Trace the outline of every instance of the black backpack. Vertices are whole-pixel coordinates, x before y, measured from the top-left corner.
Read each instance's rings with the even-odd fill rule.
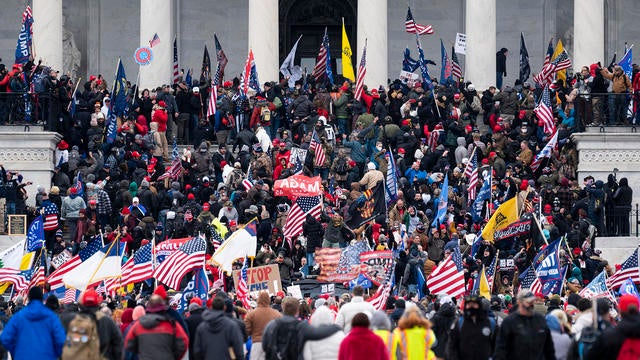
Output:
[[[298,342],[298,321],[286,321],[276,320],[274,335],[270,340],[270,344],[268,344],[266,354],[266,360],[297,360],[299,355]]]
[[[349,169],[348,166],[348,164],[345,158],[339,158],[336,160],[336,164],[335,171],[338,175],[346,175]]]

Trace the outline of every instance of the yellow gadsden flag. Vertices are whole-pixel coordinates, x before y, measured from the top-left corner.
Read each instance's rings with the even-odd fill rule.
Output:
[[[518,215],[517,196],[515,196],[501,204],[492,216],[482,231],[482,238],[492,243],[494,242],[494,235],[495,231],[503,229],[512,223],[518,220]]]
[[[342,30],[342,68],[343,76],[351,81],[355,81],[355,77],[352,62],[352,52],[351,48],[346,32],[344,24],[344,20],[343,19]]]
[[[558,39],[558,41],[553,54],[551,58],[553,60],[557,58],[563,51],[563,45],[561,39]],[[557,72],[556,73],[556,79],[562,79],[566,87],[566,84],[567,72],[565,68],[565,70],[561,70]]]
[[[485,298],[486,299],[490,299],[491,297],[491,288],[486,275],[486,270],[484,266],[483,265],[481,273],[480,271],[478,282],[479,280],[479,294],[480,296]]]

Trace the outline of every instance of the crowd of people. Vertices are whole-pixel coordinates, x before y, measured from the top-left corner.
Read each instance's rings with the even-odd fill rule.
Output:
[[[570,134],[598,119],[576,114],[575,105],[581,110],[594,84],[635,90],[639,82],[636,67],[632,83],[619,69],[601,69],[596,63],[566,83],[554,82],[550,89],[556,130],[546,133],[534,110],[543,89],[529,82],[477,90],[472,82],[458,81],[407,84],[397,80],[378,88],[365,88],[360,100],[354,99],[355,84],[341,80],[334,83],[309,76],[289,88],[285,78],[243,94],[238,77],[219,84],[215,115],[206,116],[209,88],[207,79],[189,85],[183,80],[154,89],[129,88],[128,114],[117,119],[117,134],[112,141],[106,136],[112,99],[106,79],[95,75],[79,86],[72,105],[74,83],[54,70],[42,78],[49,94],[58,94],[48,99],[49,128],[64,135],[55,152],[52,187],[37,187],[34,209],[26,205],[28,182],[18,173],[0,166],[7,212],[45,216],[46,256],[50,259],[65,251],[77,254],[99,233],[106,242],[126,242],[126,257],[133,256],[143,244],[206,234],[208,256],[241,225],[258,218],[255,266],[277,264],[284,287],[302,278],[314,278],[320,271],[313,255],[319,247],[345,248],[356,242],[367,242],[372,250],[395,250],[395,286],[383,312],[375,311],[358,285],[351,295],[296,299],[280,294],[259,293],[248,310],[237,299],[232,278],[208,266],[211,283],[218,285],[205,304],[196,297],[183,315],[175,311],[164,287],[138,283],[131,291],[112,296],[87,289],[76,304],[63,304],[52,294],[37,287],[30,288],[26,307],[21,297],[1,304],[5,326],[0,341],[15,358],[90,358],[95,350],[108,359],[134,358],[147,359],[181,358],[188,351],[190,359],[244,358],[249,350],[251,359],[333,359],[386,358],[509,359],[517,356],[534,359],[600,358],[631,347],[624,339],[638,339],[638,300],[622,296],[616,305],[600,298],[596,303],[577,294],[599,274],[617,271],[596,248],[596,236],[628,235],[632,195],[627,179],[610,175],[607,180],[577,176],[577,150]],[[464,299],[431,293],[421,282],[456,248],[461,252],[466,282],[477,278],[481,269],[498,259],[490,298],[481,298],[469,288]],[[298,174],[321,177],[323,210],[319,218],[308,214],[300,233],[286,238],[283,230],[293,201],[273,194],[274,181]],[[560,260],[569,267],[560,292],[546,296],[519,288],[519,277],[546,243],[566,236]],[[475,250],[472,244],[494,211],[513,196],[520,199],[519,213],[541,225],[505,240],[485,239]],[[386,181],[391,168],[397,168],[397,194],[387,203],[387,212],[356,226],[349,226],[352,206],[367,191]],[[43,65],[31,63],[0,74],[0,91],[21,91],[13,83],[36,81]],[[490,174],[491,197],[476,217],[472,199]],[[449,182],[445,221],[436,221],[444,181]],[[558,144],[546,158],[535,158],[557,131]],[[468,166],[478,166],[476,189],[469,189],[470,178],[464,175]],[[163,176],[177,160],[183,170],[167,179]],[[299,165],[290,155],[300,149],[308,151]]]

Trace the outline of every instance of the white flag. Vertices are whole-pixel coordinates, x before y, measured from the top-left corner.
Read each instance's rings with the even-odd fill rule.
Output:
[[[302,34],[298,39],[285,59],[282,64],[280,68],[280,72],[284,75],[285,78],[289,77],[289,87],[292,88],[295,86],[295,81],[299,80],[303,76],[299,66],[294,65],[295,56],[297,49],[298,44],[302,37]]]

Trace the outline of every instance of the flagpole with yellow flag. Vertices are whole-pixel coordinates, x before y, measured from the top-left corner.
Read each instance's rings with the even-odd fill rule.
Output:
[[[486,275],[486,269],[484,265],[483,264],[482,270],[479,275],[479,288],[478,286],[480,296],[485,298],[486,299],[490,299],[491,297],[491,292],[490,287],[487,276]]]
[[[506,201],[499,206],[483,229],[481,235],[484,240],[494,243],[494,235],[495,231],[500,230],[517,221],[519,217],[518,216],[517,196],[514,197]]]
[[[352,62],[352,52],[350,44],[347,35],[344,23],[344,18],[342,18],[342,67],[343,77],[355,82],[355,77]]]
[[[558,39],[558,41],[553,54],[551,58],[553,60],[557,58],[564,50],[563,45],[561,39]],[[564,83],[566,87],[567,70],[565,69],[557,72],[556,73],[556,80],[561,79]]]

